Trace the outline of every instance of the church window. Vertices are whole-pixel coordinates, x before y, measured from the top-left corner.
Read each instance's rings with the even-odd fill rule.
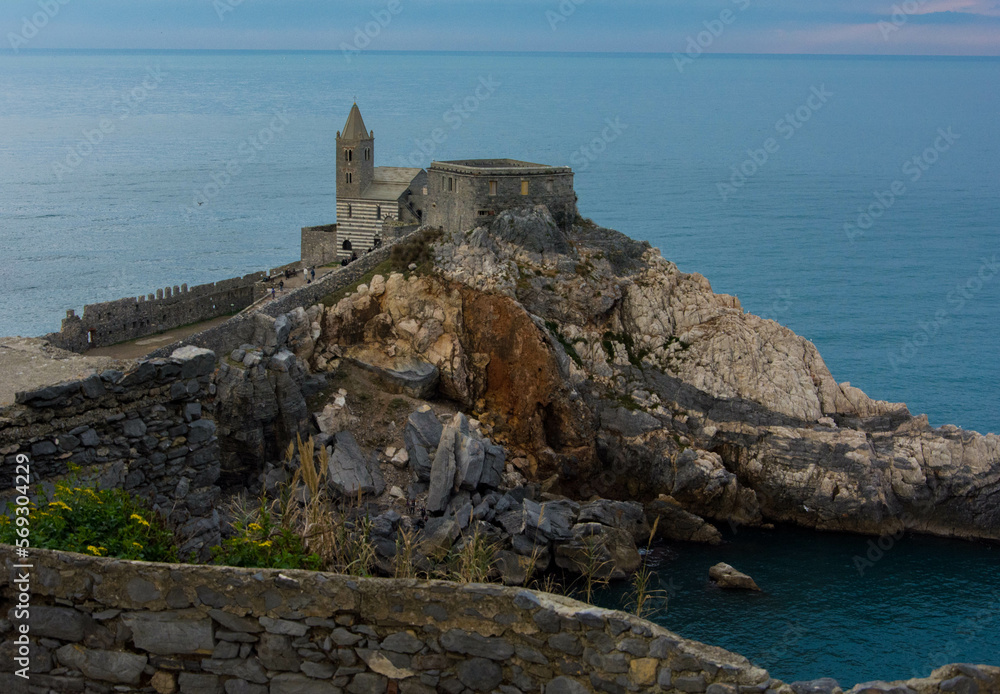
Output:
[[[448,177],[448,191],[452,193],[455,189],[455,185],[454,178],[452,177]]]
[[[353,182],[353,176],[352,172],[346,172],[346,182],[349,184]]]
[[[342,245],[342,249],[348,251],[352,250],[352,244],[350,240],[349,239],[345,239]]]
[[[371,149],[369,148],[365,148],[364,153],[364,157],[365,161],[367,161],[371,159]]]
[[[344,153],[345,155],[345,161],[350,162],[353,160],[353,151],[350,149],[346,149]]]
[[[521,195],[526,197],[529,193],[529,181],[525,180],[521,180]]]
[[[380,205],[376,206],[376,219],[382,220],[382,209]]]
[[[347,217],[349,218],[353,216],[353,208],[351,204],[347,204]]]
[[[495,180],[489,180],[489,195],[493,196],[497,195],[498,186],[498,182]]]

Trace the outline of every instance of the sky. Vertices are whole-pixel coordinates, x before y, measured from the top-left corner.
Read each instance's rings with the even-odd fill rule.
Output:
[[[0,51],[77,48],[138,49],[392,50],[719,53],[962,55],[1000,56],[1000,0],[0,0]]]

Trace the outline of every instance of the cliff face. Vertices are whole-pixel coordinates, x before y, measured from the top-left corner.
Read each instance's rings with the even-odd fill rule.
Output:
[[[704,276],[682,273],[650,246],[583,221],[565,234],[541,206],[503,213],[488,227],[446,238],[435,247],[436,263],[430,275],[379,277],[326,311],[313,361],[342,356],[398,370],[421,364],[438,367],[441,393],[478,413],[506,443],[527,453],[538,480],[556,476],[557,489],[586,496],[594,493],[646,499],[669,494],[688,511],[716,519],[742,523],[785,521],[823,529],[883,533],[906,528],[944,535],[1000,539],[1000,438],[947,427],[932,430],[924,417],[912,417],[904,405],[875,401],[848,384],[836,384],[814,345],[777,324],[743,312],[737,298],[713,293]]]

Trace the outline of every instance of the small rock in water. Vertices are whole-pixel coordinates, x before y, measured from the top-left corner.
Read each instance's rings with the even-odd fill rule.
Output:
[[[761,590],[751,577],[735,569],[731,566],[725,563],[719,563],[709,569],[709,576],[720,588],[729,589],[738,589],[756,591]]]

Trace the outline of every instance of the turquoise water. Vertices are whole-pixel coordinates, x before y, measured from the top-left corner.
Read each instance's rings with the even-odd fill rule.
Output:
[[[815,342],[837,380],[849,380],[876,398],[904,401],[935,424],[953,423],[982,431],[1000,431],[1000,281],[984,263],[1000,253],[1000,60],[783,57],[702,57],[680,73],[665,56],[364,54],[348,63],[340,53],[46,52],[0,56],[0,334],[37,335],[57,328],[65,310],[184,282],[195,284],[280,265],[298,256],[299,227],[334,222],[334,139],[355,96],[375,137],[378,165],[427,165],[431,159],[502,156],[574,166],[582,214],[656,245],[684,270],[706,274],[716,290],[738,295],[746,309],[779,321]],[[950,659],[1000,663],[999,619],[983,629],[967,620],[996,601],[997,548],[929,539],[905,540],[862,578],[850,558],[866,548],[867,539],[786,531],[744,532],[723,549],[682,548],[662,559],[677,590],[665,623],[681,633],[745,653],[786,679],[832,675],[846,682],[877,676],[904,676]],[[704,585],[709,565],[725,560],[755,575],[767,591],[762,597],[721,594]],[[862,236],[843,229],[897,181],[905,188]],[[718,190],[746,160],[768,156],[739,188]],[[914,182],[903,166],[937,142],[939,146]],[[420,147],[438,127],[448,139],[428,155]],[[949,640],[957,643],[955,657],[935,660]],[[221,173],[234,159],[240,172],[226,179]],[[949,127],[958,139],[938,140]]]
[[[834,676],[843,686],[878,679],[904,679],[927,676],[934,668],[953,662],[1000,664],[1000,546],[913,536],[873,539],[841,534],[820,534],[790,527],[770,531],[742,529],[719,548],[686,544],[655,547],[648,560],[662,578],[657,587],[668,595],[666,611],[653,620],[684,636],[737,651],[785,682]],[[756,593],[721,591],[708,580],[708,568],[723,561],[752,576],[764,592]],[[598,604],[616,608],[626,602],[627,586],[614,586],[598,596]]]

